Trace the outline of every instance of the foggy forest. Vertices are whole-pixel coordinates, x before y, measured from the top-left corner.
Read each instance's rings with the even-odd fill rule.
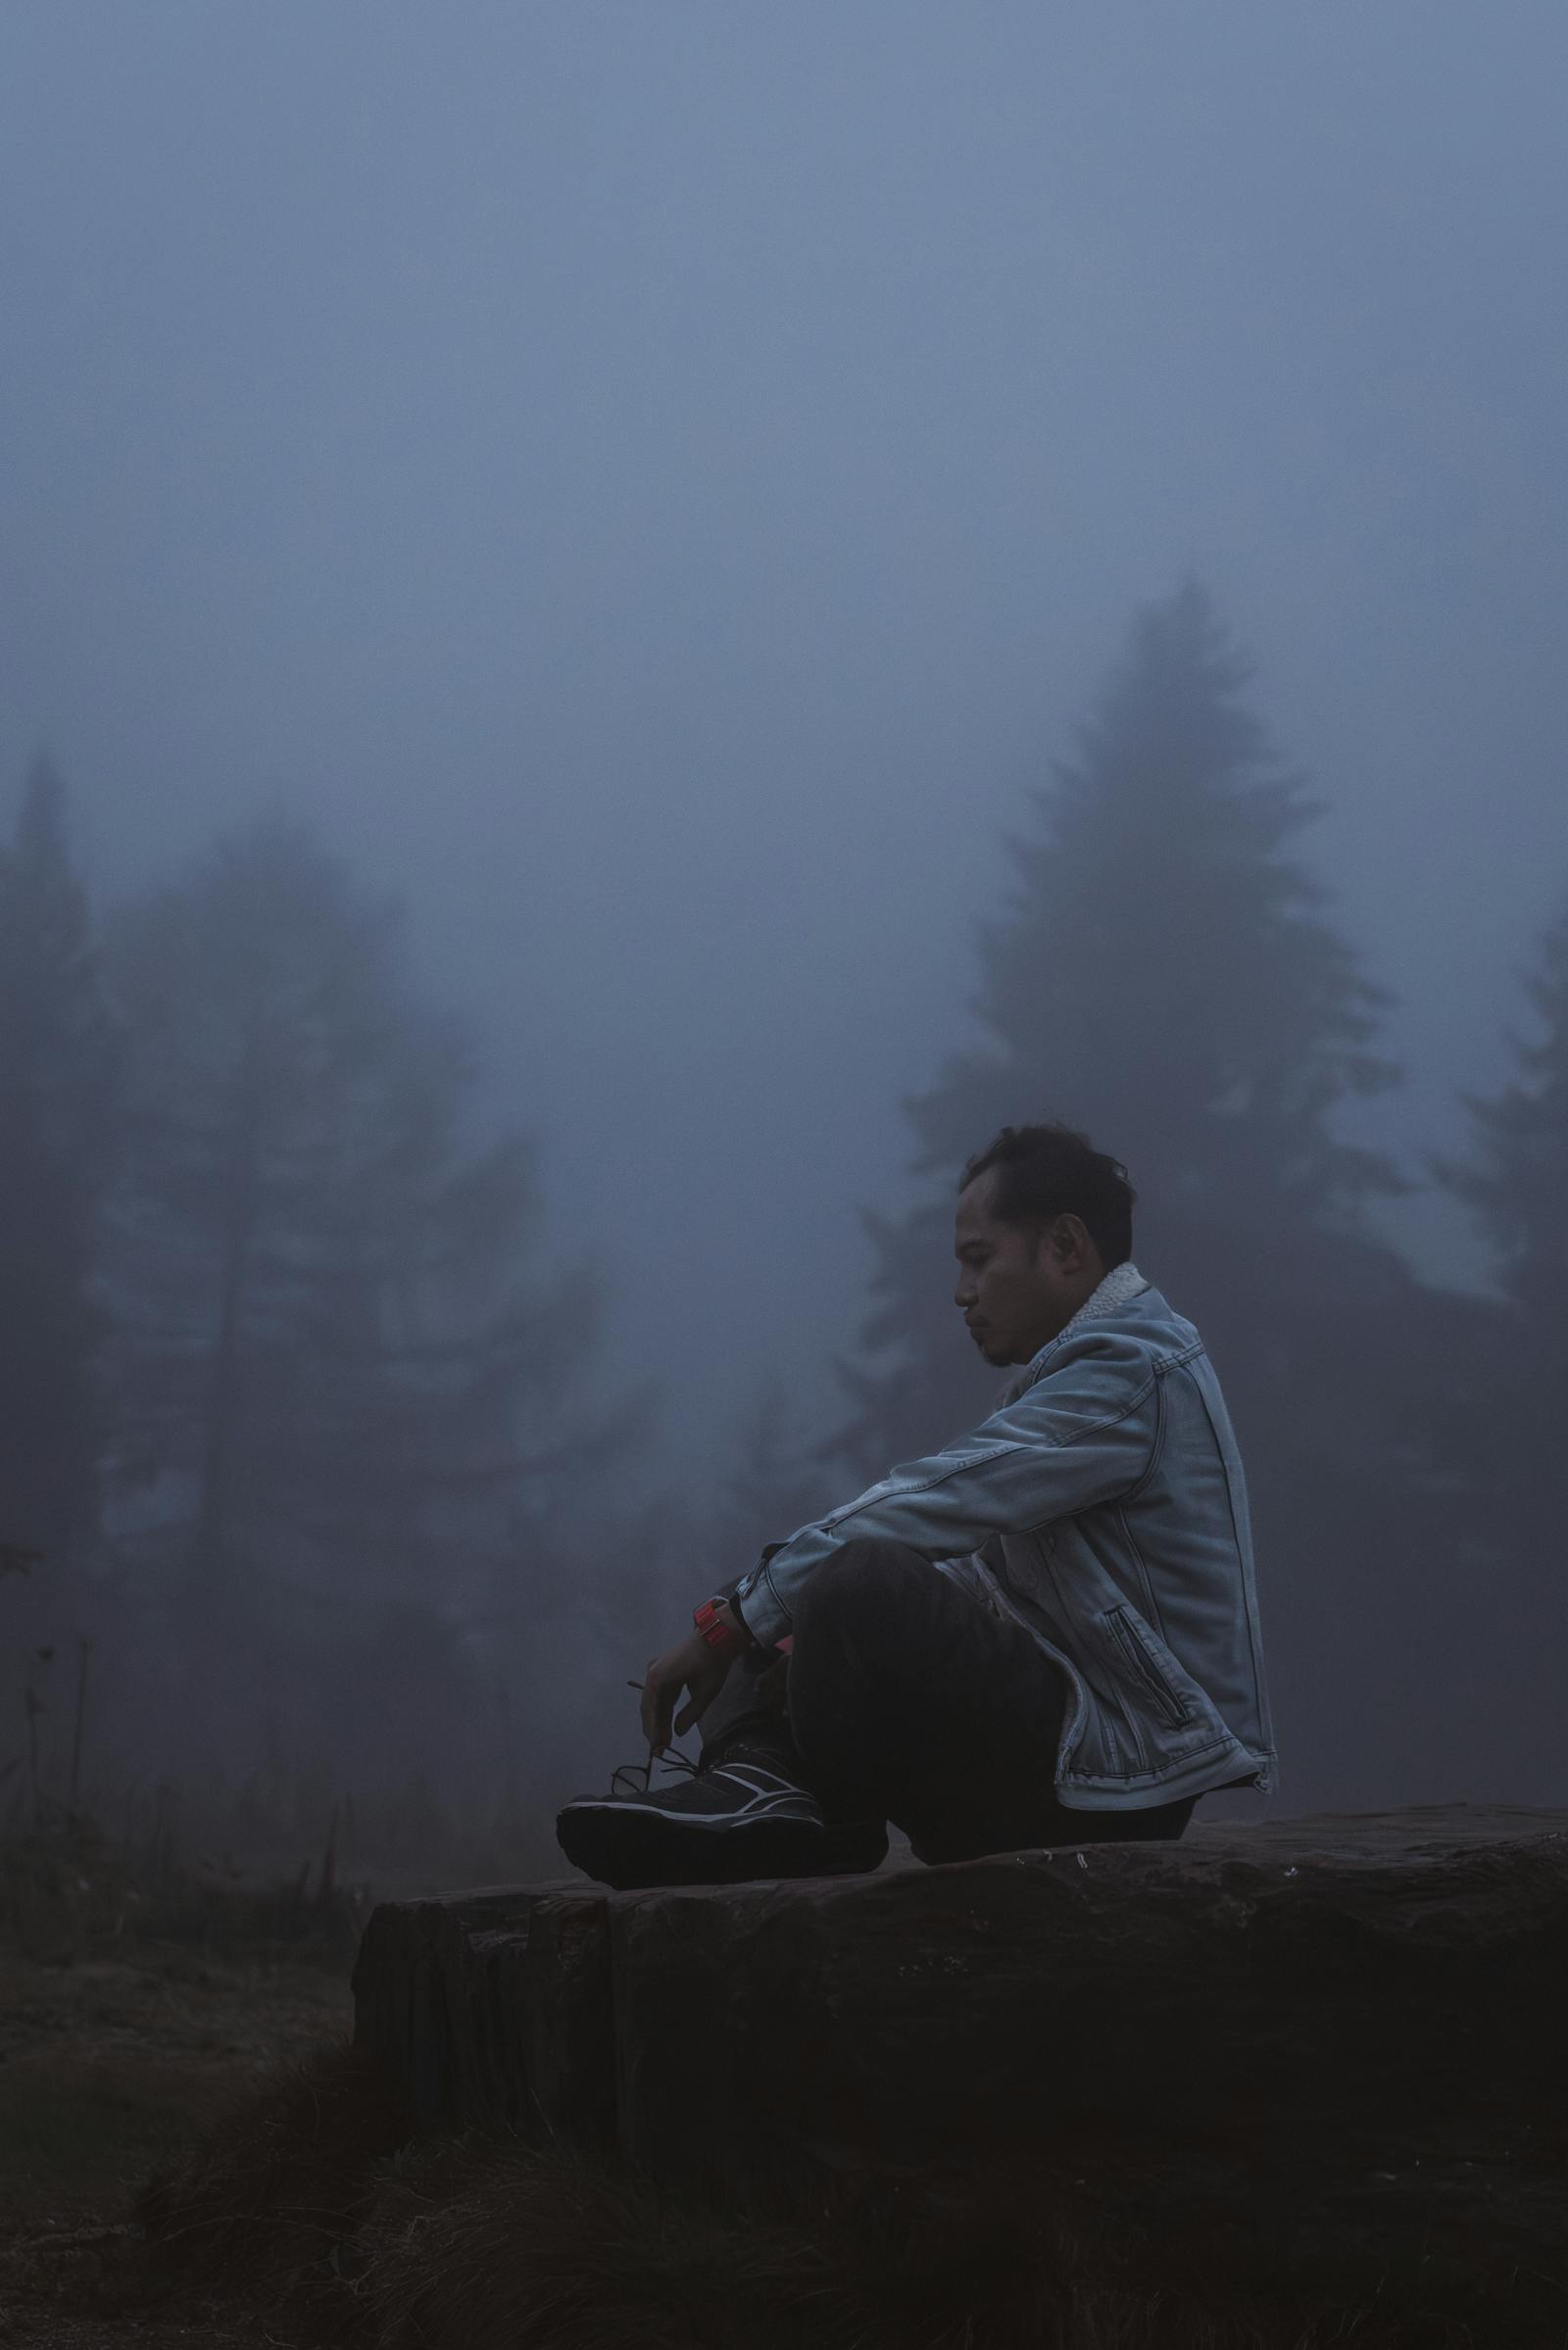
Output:
[[[15,363],[6,372],[6,836],[0,880],[0,1809],[243,1864],[290,1866],[333,1837],[342,1867],[390,1882],[545,1866],[553,1807],[637,1747],[628,1681],[720,1576],[991,1406],[951,1303],[956,1172],[1003,1122],[1061,1117],[1125,1161],[1137,1191],[1134,1260],[1204,1333],[1243,1444],[1289,1806],[1561,1798],[1561,1203],[1568,1157],[1568,838],[1561,821],[1562,353],[1535,293],[1563,154],[1520,61],[1550,17],[1521,7],[1495,40],[1460,13],[1390,6],[1320,41],[1303,19],[1226,7],[1067,25],[1004,8],[972,43],[952,17],[821,13],[530,11],[454,40],[394,13],[367,64],[352,8],[304,27],[302,13],[18,11],[6,98]],[[1035,75],[1028,104],[993,73],[1009,43]],[[1171,201],[1140,209],[1130,159]]]
[[[191,1832],[252,1856],[321,1836],[335,1814],[362,1866],[464,1854],[495,1871],[538,1841],[540,1818],[614,1742],[625,1673],[679,1616],[686,1593],[976,1416],[949,1296],[953,1189],[965,1157],[1019,1108],[1066,1116],[1115,1143],[1140,1179],[1136,1252],[1193,1309],[1232,1391],[1262,1549],[1292,1787],[1344,1803],[1435,1799],[1479,1783],[1507,1800],[1554,1792],[1559,1595],[1541,1573],[1555,1524],[1562,1182],[1568,1159],[1568,913],[1542,931],[1521,991],[1539,1028],[1500,1042],[1494,1089],[1467,1100],[1471,1150],[1428,1167],[1482,1224],[1491,1290],[1446,1285],[1371,1227],[1367,1207],[1412,1188],[1390,1154],[1344,1139],[1341,1103],[1399,1083],[1381,1035],[1387,998],[1298,849],[1311,805],[1276,758],[1210,596],[1192,581],[1137,612],[1119,661],[1009,842],[1010,889],[980,934],[974,1038],[910,1098],[907,1203],[862,1206],[872,1251],[859,1348],[830,1363],[839,1420],[819,1437],[738,1313],[735,1379],[754,1398],[712,1424],[710,1456],[674,1484],[661,1455],[661,1415],[682,1408],[671,1378],[612,1393],[594,1381],[604,1280],[548,1246],[537,1134],[496,1124],[473,1030],[419,969],[403,906],[371,890],[305,820],[264,812],[146,890],[92,909],[72,850],[65,784],[45,756],[31,766],[0,877],[5,1467],[14,1809],[78,1808],[114,1787],[126,1834]],[[785,1153],[775,1181],[812,1183],[810,1151]]]
[[[1567,2343],[1568,1447],[1568,8],[1541,0],[5,0],[0,39],[0,2338],[102,2350],[1543,2350]]]

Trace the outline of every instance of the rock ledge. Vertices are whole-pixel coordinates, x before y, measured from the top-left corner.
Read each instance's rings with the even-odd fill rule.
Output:
[[[358,2041],[389,2061],[430,2126],[479,2124],[612,2149],[667,2171],[685,2148],[896,2165],[1009,2147],[1081,2166],[1099,2148],[1130,2176],[1152,2160],[1227,2193],[1259,2168],[1395,2181],[1415,2168],[1484,2200],[1489,2166],[1506,2161],[1514,2203],[1538,2169],[1545,2195],[1568,2109],[1568,1812],[1462,1806],[1195,1827],[1180,1844],[1032,1850],[936,1869],[891,1867],[867,1877],[612,1894],[580,1882],[462,1891],[375,1910],[354,1974]]]

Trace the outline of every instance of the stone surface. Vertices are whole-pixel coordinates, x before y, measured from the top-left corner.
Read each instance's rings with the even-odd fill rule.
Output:
[[[1568,1813],[1464,1807],[1195,1827],[1181,1843],[1024,1852],[930,1870],[912,1863],[860,1878],[611,1894],[583,1884],[477,1890],[376,1910],[356,1967],[357,2037],[393,2062],[428,2122],[474,2122],[614,2147],[667,2175],[684,2160],[803,2155],[838,2166],[901,2164],[1004,2150],[1098,2180],[1133,2206],[1180,2194],[1220,2208],[1272,2180],[1284,2214],[1351,2206],[1374,2228],[1380,2200],[1418,2194],[1425,2225],[1477,2229],[1540,2262],[1562,2243],[1568,2091]]]
[[[367,1927],[354,1972],[356,2041],[384,2057],[407,2089],[415,2111],[427,2126],[480,2121],[533,2134],[558,2129],[587,2138],[607,2137],[612,2127],[612,2057],[605,2023],[611,2011],[607,1905],[575,1880],[565,1885],[477,1888],[377,1907]]]

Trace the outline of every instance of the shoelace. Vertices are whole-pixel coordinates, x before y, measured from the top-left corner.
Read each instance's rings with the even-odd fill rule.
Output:
[[[702,1765],[672,1747],[658,1756],[651,1755],[646,1763],[619,1766],[611,1775],[611,1790],[612,1794],[647,1793],[651,1786],[652,1772],[656,1762],[668,1769],[691,1776],[698,1775]],[[618,1784],[624,1779],[638,1784],[623,1786]]]
[[[651,1753],[646,1763],[619,1766],[611,1775],[611,1790],[612,1794],[647,1793],[651,1786],[652,1772],[656,1760],[668,1769],[691,1776],[697,1776],[702,1766],[700,1762],[692,1760],[673,1746],[657,1756]],[[622,1779],[636,1781],[640,1776],[641,1786],[622,1787],[618,1784]],[[627,1687],[640,1691],[644,1685],[637,1680],[628,1680]]]

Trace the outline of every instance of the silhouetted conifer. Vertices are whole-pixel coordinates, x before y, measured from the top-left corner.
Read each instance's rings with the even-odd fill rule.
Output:
[[[94,1284],[98,1204],[112,1151],[116,1036],[101,996],[85,891],[74,867],[67,837],[65,786],[41,755],[29,773],[13,843],[0,856],[0,1540],[43,1552],[35,1578],[58,1590],[60,1570],[84,1562],[96,1538],[103,1405],[97,1363],[105,1326]]]
[[[843,1444],[864,1475],[941,1442],[991,1409],[1000,1384],[977,1368],[954,1306],[953,1209],[961,1165],[1004,1125],[1060,1118],[1125,1162],[1136,1190],[1134,1261],[1202,1332],[1225,1386],[1248,1466],[1286,1770],[1314,1793],[1361,1784],[1408,1785],[1415,1749],[1441,1733],[1417,1703],[1403,1714],[1403,1742],[1367,1726],[1366,1706],[1387,1696],[1417,1550],[1430,1600],[1446,1471],[1429,1444],[1432,1328],[1446,1311],[1368,1226],[1369,1203],[1412,1188],[1385,1156],[1345,1140],[1333,1120],[1342,1102],[1396,1084],[1399,1071],[1372,1048],[1389,998],[1325,914],[1326,887],[1287,852],[1320,808],[1278,766],[1262,724],[1241,697],[1248,677],[1200,586],[1191,583],[1138,612],[1128,650],[1052,786],[1034,794],[1038,826],[1011,841],[1012,903],[981,931],[980,1047],[954,1057],[930,1090],[905,1104],[920,1146],[913,1171],[933,1187],[908,1215],[867,1218],[877,1253],[864,1363],[840,1366],[856,1406]]]
[[[824,1463],[820,1445],[808,1439],[791,1404],[787,1383],[775,1372],[762,1379],[739,1421],[720,1487],[712,1533],[715,1582],[728,1582],[752,1568],[764,1544],[781,1542],[835,1502],[839,1481]]]
[[[119,1330],[116,1477],[118,1547],[150,1597],[165,1596],[175,1656],[221,1631],[252,1645],[248,1682],[265,1681],[264,1651],[287,1654],[296,1684],[314,1660],[351,1677],[331,1700],[338,1719],[363,1714],[368,1741],[396,1740],[421,1714],[417,1691],[457,1686],[453,1646],[486,1624],[526,1622],[556,1498],[611,1441],[580,1395],[601,1301],[589,1273],[537,1278],[540,1205],[529,1145],[514,1133],[484,1141],[472,1131],[475,1054],[463,1023],[429,1008],[415,985],[399,911],[368,899],[304,830],[270,820],[227,842],[196,871],[121,912],[108,931],[114,985],[131,1031],[126,1159],[117,1191],[113,1270]]]
[[[1511,1033],[1509,1041],[1516,1074],[1494,1096],[1460,1095],[1471,1120],[1475,1156],[1468,1166],[1435,1155],[1434,1170],[1471,1209],[1490,1245],[1495,1280],[1526,1325],[1560,1336],[1568,1317],[1568,938],[1567,899],[1544,931],[1536,968],[1521,974],[1526,995],[1542,1028],[1536,1041]]]
[[[1449,1430],[1453,1455],[1468,1464],[1465,1509],[1473,1558],[1472,1614],[1486,1644],[1467,1650],[1460,1699],[1468,1715],[1482,1709],[1509,1726],[1510,1791],[1560,1801],[1565,1782],[1561,1719],[1561,1662],[1568,1642],[1568,1584],[1561,1567],[1561,1531],[1568,1506],[1568,1458],[1563,1445],[1563,1336],[1568,1289],[1568,899],[1563,901],[1539,941],[1537,962],[1519,976],[1540,1028],[1534,1038],[1509,1032],[1512,1072],[1495,1093],[1460,1095],[1470,1120],[1473,1151],[1468,1163],[1433,1153],[1431,1171],[1470,1209],[1490,1247],[1492,1276],[1501,1296],[1470,1350],[1461,1405]]]

